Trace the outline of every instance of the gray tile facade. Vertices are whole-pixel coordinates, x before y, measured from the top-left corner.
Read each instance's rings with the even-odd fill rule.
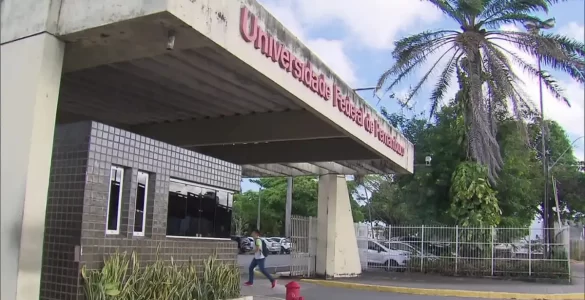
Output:
[[[44,247],[41,299],[82,299],[82,284],[79,273],[81,264],[93,269],[100,268],[106,255],[119,251],[136,251],[144,264],[154,260],[158,254],[162,259],[170,259],[171,255],[175,261],[187,261],[191,259],[200,262],[215,252],[222,261],[235,263],[237,259],[237,246],[234,242],[222,240],[167,238],[166,231],[169,179],[174,178],[233,191],[240,190],[241,167],[236,165],[96,122],[83,122],[56,126],[48,201]],[[124,168],[124,177],[122,185],[122,211],[119,235],[106,234],[106,222],[110,176],[110,169],[112,165]],[[134,212],[137,183],[137,175],[140,170],[149,174],[145,232],[145,237],[133,236]],[[75,246],[80,247],[80,262],[75,262]]]

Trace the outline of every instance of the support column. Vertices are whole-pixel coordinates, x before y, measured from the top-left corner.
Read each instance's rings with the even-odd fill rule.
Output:
[[[46,206],[55,122],[65,45],[49,33],[40,33],[29,37],[1,44],[1,214],[1,298],[22,300],[39,299]]]
[[[287,191],[286,195],[285,212],[285,237],[290,239],[291,235],[291,223],[292,205],[292,201],[293,181],[293,177],[287,177]]]
[[[328,278],[353,277],[361,275],[361,267],[351,208],[349,195],[345,176],[341,175],[324,175],[319,177],[318,204],[318,223],[317,246],[316,275]]]

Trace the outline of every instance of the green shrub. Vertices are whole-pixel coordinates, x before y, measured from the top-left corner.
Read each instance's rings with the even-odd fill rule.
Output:
[[[235,298],[239,296],[240,275],[238,266],[218,262],[214,256],[204,260],[202,271],[192,262],[180,265],[176,264],[172,258],[170,263],[158,259],[152,264],[142,267],[135,253],[130,256],[125,253],[121,254],[117,253],[105,259],[104,265],[101,270],[87,270],[84,265],[82,269],[82,275],[84,282],[84,289],[87,300],[192,300],[214,300]]]
[[[526,259],[497,258],[493,260],[493,277],[499,277],[557,279],[570,279],[570,274],[567,259],[555,258],[548,260],[533,260],[530,262]],[[475,277],[492,276],[492,259],[469,259],[461,258],[456,260],[452,257],[447,258],[424,259],[424,264],[421,259],[414,259],[409,262],[407,269],[412,272],[420,272],[437,274],[451,276],[462,276]]]

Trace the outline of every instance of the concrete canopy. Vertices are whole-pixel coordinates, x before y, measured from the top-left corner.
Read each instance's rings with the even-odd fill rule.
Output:
[[[393,128],[315,55],[254,0],[228,0],[206,1],[178,0],[128,1],[77,1],[62,1],[58,19],[52,33],[67,42],[58,108],[57,123],[63,123],[91,119],[123,128],[142,135],[242,165],[244,177],[317,175],[330,174],[410,173],[413,169],[414,146]],[[26,34],[22,28],[3,28],[2,42]]]

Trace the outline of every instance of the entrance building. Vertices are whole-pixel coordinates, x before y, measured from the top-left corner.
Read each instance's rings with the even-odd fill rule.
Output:
[[[235,261],[236,245],[228,240],[233,193],[238,191],[242,177],[319,175],[317,252],[316,274],[329,277],[356,276],[361,271],[354,232],[345,175],[409,173],[413,170],[414,147],[255,0],[228,0],[206,1],[181,0],[121,1],[58,0],[54,1],[8,0],[2,2],[1,63],[1,205],[2,299],[77,299],[81,289],[79,270],[82,265],[97,268],[105,255],[119,249],[136,250],[146,260],[153,259],[157,250],[165,257],[201,260],[216,251],[222,261]]]

